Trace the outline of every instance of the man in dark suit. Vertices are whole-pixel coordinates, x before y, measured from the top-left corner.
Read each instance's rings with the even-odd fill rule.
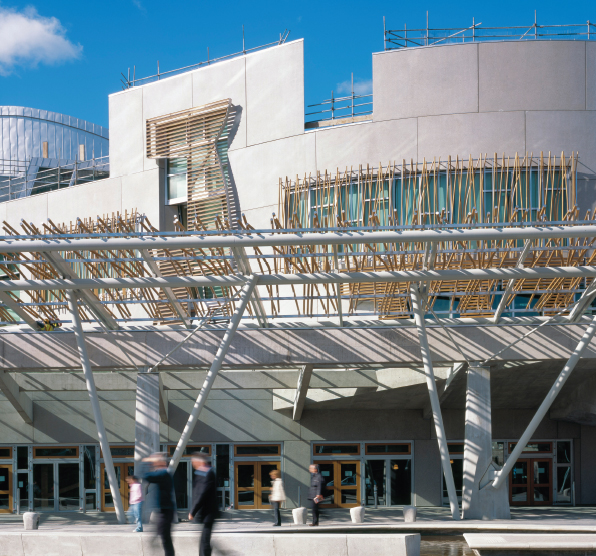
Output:
[[[214,523],[218,513],[217,500],[216,479],[215,474],[209,464],[205,455],[201,453],[194,453],[192,456],[192,465],[194,469],[193,483],[192,502],[189,518],[191,521],[196,518],[198,522],[203,523],[203,529],[200,544],[200,556],[211,556],[212,551],[211,546],[211,535]]]
[[[308,498],[311,502],[312,518],[312,522],[309,526],[319,526],[319,505],[323,498],[323,491],[324,481],[322,476],[319,471],[319,466],[316,464],[312,464],[308,467],[311,474],[311,480]]]

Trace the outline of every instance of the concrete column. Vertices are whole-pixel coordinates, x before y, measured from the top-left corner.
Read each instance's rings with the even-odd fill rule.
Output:
[[[160,443],[160,402],[159,373],[153,373],[146,372],[137,374],[136,406],[135,419],[135,474],[138,475],[142,474],[141,467],[141,459],[153,453],[159,451]]]
[[[491,482],[498,469],[492,458],[492,430],[490,376],[490,368],[471,364],[467,372],[467,384],[465,422],[465,446],[464,450],[462,511],[464,519],[510,519],[508,492],[506,483],[498,489],[492,489]]]

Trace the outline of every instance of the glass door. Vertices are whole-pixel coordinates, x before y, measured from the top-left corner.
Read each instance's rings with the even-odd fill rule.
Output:
[[[80,486],[79,463],[58,463],[58,509],[61,511],[74,511],[79,510],[81,506],[80,501]]]
[[[129,494],[128,485],[124,477],[134,475],[134,463],[115,463],[114,465],[117,483],[123,503],[124,510],[127,511],[128,509]],[[101,500],[101,511],[115,511],[114,503],[107,474],[105,471],[105,466],[103,463],[101,466],[102,485]]]
[[[535,459],[531,460],[532,474],[532,501],[533,505],[552,505],[552,461],[549,457],[542,459]]]
[[[280,462],[267,462],[256,461],[252,462],[235,462],[235,469],[236,499],[236,509],[263,509],[270,508],[269,497],[271,489],[271,480],[268,474],[275,469],[280,470]]]
[[[548,458],[533,458],[531,459],[522,459],[518,460],[511,473],[510,478],[510,501],[512,505],[552,505],[552,459]]]
[[[348,508],[360,505],[359,499],[360,489],[360,461],[333,461],[331,462],[316,462],[319,466],[320,471],[325,483],[325,488],[323,493],[324,499],[321,504],[327,507],[339,507]]]
[[[366,476],[365,480],[366,502],[366,506],[375,506],[375,503],[380,506],[384,506],[387,504],[386,493],[386,460],[382,459],[383,460],[366,460],[365,464]],[[375,486],[376,488],[376,501],[375,498]]]
[[[41,463],[39,464],[33,464],[33,506],[35,510],[48,511],[54,511],[54,502],[55,498],[54,489],[54,463]]]
[[[12,465],[4,464],[0,464],[0,513],[12,513],[13,508],[12,489]]]
[[[411,467],[411,459],[399,459],[397,460],[390,460],[389,464],[390,470],[390,501],[391,505],[411,505],[412,486]]]
[[[530,485],[529,460],[521,459],[517,461],[510,474],[510,501],[512,505],[528,505],[530,500]]]

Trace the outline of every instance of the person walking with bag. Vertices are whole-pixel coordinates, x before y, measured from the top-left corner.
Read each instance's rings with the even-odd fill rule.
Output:
[[[153,471],[145,474],[143,478],[150,483],[156,485],[158,491],[156,497],[157,532],[162,541],[165,556],[175,556],[175,552],[171,535],[171,529],[174,516],[175,501],[174,496],[173,479],[167,469],[167,458],[165,453],[157,453],[143,460],[151,463]]]
[[[269,500],[273,508],[274,514],[274,521],[273,526],[281,526],[281,514],[280,509],[281,505],[286,499],[283,482],[281,478],[281,472],[277,469],[275,469],[270,472],[270,477],[272,481],[272,489],[269,498]]]
[[[324,481],[322,476],[319,471],[319,467],[316,463],[309,466],[309,471],[311,474],[311,480],[308,499],[311,501],[312,519],[310,526],[319,526],[319,511],[320,507],[319,505],[323,498],[322,492],[323,492]]]
[[[197,452],[192,455],[192,465],[194,469],[193,481],[192,502],[191,509],[189,513],[189,520],[192,521],[196,518],[199,522],[203,524],[203,529],[200,542],[200,556],[211,556],[212,552],[211,541],[211,535],[215,520],[218,514],[217,500],[216,479],[215,474],[204,454]]]

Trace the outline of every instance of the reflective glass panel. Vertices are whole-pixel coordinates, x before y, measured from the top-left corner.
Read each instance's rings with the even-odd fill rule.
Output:
[[[21,511],[25,511],[28,507],[29,503],[28,499],[29,493],[29,478],[28,473],[18,473],[17,480],[17,487],[18,495],[20,499],[20,505]]]
[[[358,505],[357,489],[341,489],[341,504]]]
[[[280,447],[277,445],[245,445],[243,446],[236,446],[236,455],[239,456],[264,455],[279,455],[280,451]]]
[[[324,481],[325,487],[322,492],[324,499],[322,503],[330,504],[334,504],[334,463],[320,463],[319,468],[320,472]]]
[[[254,488],[255,470],[255,464],[238,464],[238,488]]]
[[[462,497],[463,481],[463,459],[451,459],[451,465],[457,497]],[[448,494],[444,476],[443,473],[443,496],[444,500],[448,500]]]
[[[315,445],[314,450],[315,455],[324,454],[359,454],[359,445],[356,444],[352,445],[335,445],[332,444],[328,445]]]
[[[34,457],[40,458],[47,457],[78,457],[78,451],[77,447],[64,447],[62,448],[34,448]]]
[[[83,448],[84,452],[84,489],[94,489],[96,485],[96,453],[95,446],[86,446]]]
[[[274,470],[277,469],[277,465],[273,464],[260,464],[260,474],[261,488],[271,489],[272,483],[269,473]]]
[[[229,444],[218,444],[216,447],[216,467],[217,487],[229,487],[229,476],[230,454]]]
[[[115,458],[128,457],[134,457],[134,446],[130,447],[110,447],[111,456]]]
[[[8,458],[12,457],[12,452],[11,448],[1,447],[0,448],[0,458]]]
[[[561,464],[562,463],[571,463],[571,441],[557,441],[557,463]]]
[[[365,482],[366,504],[373,507],[375,503],[375,487],[376,485],[377,497],[377,501],[378,505],[386,505],[386,460],[367,460],[365,463]]]
[[[547,503],[550,501],[550,488],[546,486],[541,486],[539,487],[534,487],[533,491],[534,493],[534,502]]]
[[[449,453],[457,454],[461,453],[462,455],[464,452],[464,443],[460,443],[462,444],[448,444],[448,447]]]
[[[190,462],[183,461],[179,463],[174,475],[174,485],[177,507],[180,509],[186,509],[189,507],[188,502],[188,470]]]
[[[246,506],[253,506],[255,502],[254,496],[255,496],[254,491],[243,491],[238,493],[238,503],[239,507]]]
[[[0,510],[4,511],[4,512],[13,510],[9,506],[9,495],[7,494],[0,494]]]
[[[18,446],[17,449],[17,469],[28,469],[28,447],[24,446]]]
[[[550,461],[533,461],[533,476],[534,484],[546,484],[550,482]]]
[[[492,456],[493,462],[500,466],[504,465],[504,442],[492,442]]]
[[[10,490],[9,489],[9,470],[7,467],[3,467],[1,468],[0,469],[0,491]]]
[[[35,509],[46,510],[54,510],[54,478],[53,476],[54,464],[33,464],[33,485],[34,507]]]
[[[527,501],[527,487],[512,487],[512,502],[522,502]]]
[[[59,504],[59,510],[68,511],[78,510],[80,508],[79,489],[79,463],[60,463],[58,466],[58,482]]]
[[[352,463],[343,463],[340,465],[341,481],[341,486],[357,486],[357,466],[360,464]]]
[[[410,444],[373,444],[366,446],[366,452],[371,455],[388,453],[395,454],[402,454],[400,453],[408,454],[410,451]]]
[[[394,460],[390,461],[391,493],[391,505],[411,505],[411,459],[407,460]]]
[[[86,493],[85,496],[86,506],[86,510],[93,510],[97,509],[96,506],[96,493]]]
[[[110,488],[109,482],[107,474],[104,469],[104,504],[105,508],[113,508],[114,506],[113,498],[111,493]],[[115,469],[117,484],[117,488],[120,489],[121,487],[121,466],[116,464]]]
[[[557,467],[557,502],[567,503],[571,502],[571,466],[566,466],[562,467]]]
[[[512,475],[512,484],[527,484],[528,480],[528,463],[525,461],[518,461],[515,465],[511,473]]]

